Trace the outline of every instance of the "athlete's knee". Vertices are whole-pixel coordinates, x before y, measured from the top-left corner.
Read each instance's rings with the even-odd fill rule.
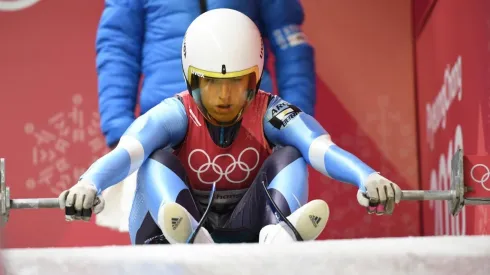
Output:
[[[156,150],[150,154],[149,159],[152,159],[166,166],[179,166],[183,168],[183,166],[181,163],[179,158],[173,153],[168,149],[162,148],[164,149],[160,149]]]
[[[298,158],[301,158],[302,156],[301,152],[295,147],[291,146],[285,146],[276,150],[273,154],[273,155],[277,155],[279,157],[283,157],[289,159],[294,160]]]
[[[155,162],[169,169],[185,182],[186,174],[185,169],[180,160],[177,156],[167,149],[159,149],[151,153],[147,161],[142,166],[150,166],[150,162]]]
[[[302,156],[300,151],[294,147],[290,146],[286,146],[278,149],[273,152],[264,163],[264,168],[266,169],[268,176],[274,176],[282,170],[287,167],[292,163],[296,162],[305,165],[296,165],[298,169],[303,166],[306,170],[306,163]]]

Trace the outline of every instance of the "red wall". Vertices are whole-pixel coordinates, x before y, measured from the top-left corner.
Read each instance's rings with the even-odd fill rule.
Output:
[[[490,49],[488,45],[490,37],[490,2],[483,0],[472,1],[437,1],[423,29],[416,40],[417,83],[421,178],[423,189],[449,189],[450,159],[457,148],[463,148],[465,155],[486,156],[490,150],[490,87]],[[426,203],[423,208],[423,233],[427,235],[439,234],[482,234],[490,232],[489,223],[480,225],[479,220],[487,219],[490,208],[486,206],[469,206],[456,218],[451,218],[447,212],[447,204],[442,202]]]
[[[13,12],[0,12],[0,67],[2,99],[0,103],[0,112],[2,131],[2,140],[0,144],[0,156],[6,158],[7,173],[6,180],[11,189],[11,198],[34,197],[56,197],[62,189],[75,183],[82,169],[86,169],[94,157],[100,156],[104,151],[104,145],[97,118],[97,104],[94,37],[101,11],[103,7],[103,1],[85,1],[43,0],[28,8]],[[4,243],[6,247],[30,247],[123,244],[129,241],[127,235],[96,226],[91,223],[65,223],[63,211],[55,209],[49,210],[12,210],[9,221],[5,229]]]
[[[309,39],[316,49],[316,64],[318,84],[318,120],[330,131],[335,142],[358,156],[405,189],[418,189],[417,145],[412,34],[410,2],[385,0],[373,1],[303,1],[306,17],[304,29]],[[360,208],[355,199],[355,188],[333,181],[314,173],[312,180],[312,197],[325,198],[332,208],[332,217],[322,237],[331,238],[398,236],[420,235],[419,202],[402,202],[392,217],[367,215],[364,209]]]
[[[412,0],[413,14],[413,19],[414,33],[418,36],[423,29],[428,19],[429,18],[433,8],[437,2],[437,0]]]
[[[0,38],[10,43],[0,43],[0,89],[4,95],[0,103],[0,115],[2,123],[2,141],[0,145],[0,156],[7,158],[7,180],[13,198],[30,197],[55,197],[60,190],[73,184],[80,173],[97,157],[106,152],[98,129],[94,37],[103,5],[102,1],[87,1],[43,0],[26,9],[13,12],[0,12]],[[303,1],[306,15],[305,32],[316,49],[318,96],[317,118],[327,129],[339,145],[354,153],[405,189],[418,188],[417,141],[414,93],[411,6],[408,1],[346,1]],[[386,217],[369,215],[358,205],[355,197],[356,189],[349,185],[338,183],[313,172],[310,178],[310,199],[323,198],[331,205],[331,218],[322,238],[347,238],[420,235],[420,204],[415,202],[401,203],[393,216]],[[129,243],[127,235],[96,226],[92,223],[65,223],[62,210],[13,210],[5,233],[4,242],[7,247],[82,246]]]

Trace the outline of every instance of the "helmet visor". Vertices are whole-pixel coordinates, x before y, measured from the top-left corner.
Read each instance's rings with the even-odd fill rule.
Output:
[[[224,74],[220,73],[210,73],[190,67],[190,75],[191,77],[190,82],[191,94],[204,116],[212,123],[216,125],[231,125],[240,119],[245,109],[253,98],[256,92],[257,84],[256,70],[253,68],[249,70]]]

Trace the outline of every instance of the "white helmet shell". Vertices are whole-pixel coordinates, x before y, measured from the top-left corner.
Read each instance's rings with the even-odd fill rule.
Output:
[[[191,23],[186,32],[182,46],[182,60],[184,76],[188,85],[191,85],[191,74],[198,74],[201,76],[227,78],[239,76],[246,71],[254,70],[256,74],[257,89],[261,79],[264,63],[264,47],[261,35],[256,25],[249,17],[242,13],[231,9],[213,9],[202,14]]]

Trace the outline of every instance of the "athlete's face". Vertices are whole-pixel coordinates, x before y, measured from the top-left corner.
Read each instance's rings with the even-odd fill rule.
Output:
[[[247,92],[250,76],[248,75],[243,77],[228,79],[211,79],[207,78],[203,79],[199,83],[202,103],[211,117],[219,122],[224,123],[232,121],[239,113],[245,105],[247,101]]]

